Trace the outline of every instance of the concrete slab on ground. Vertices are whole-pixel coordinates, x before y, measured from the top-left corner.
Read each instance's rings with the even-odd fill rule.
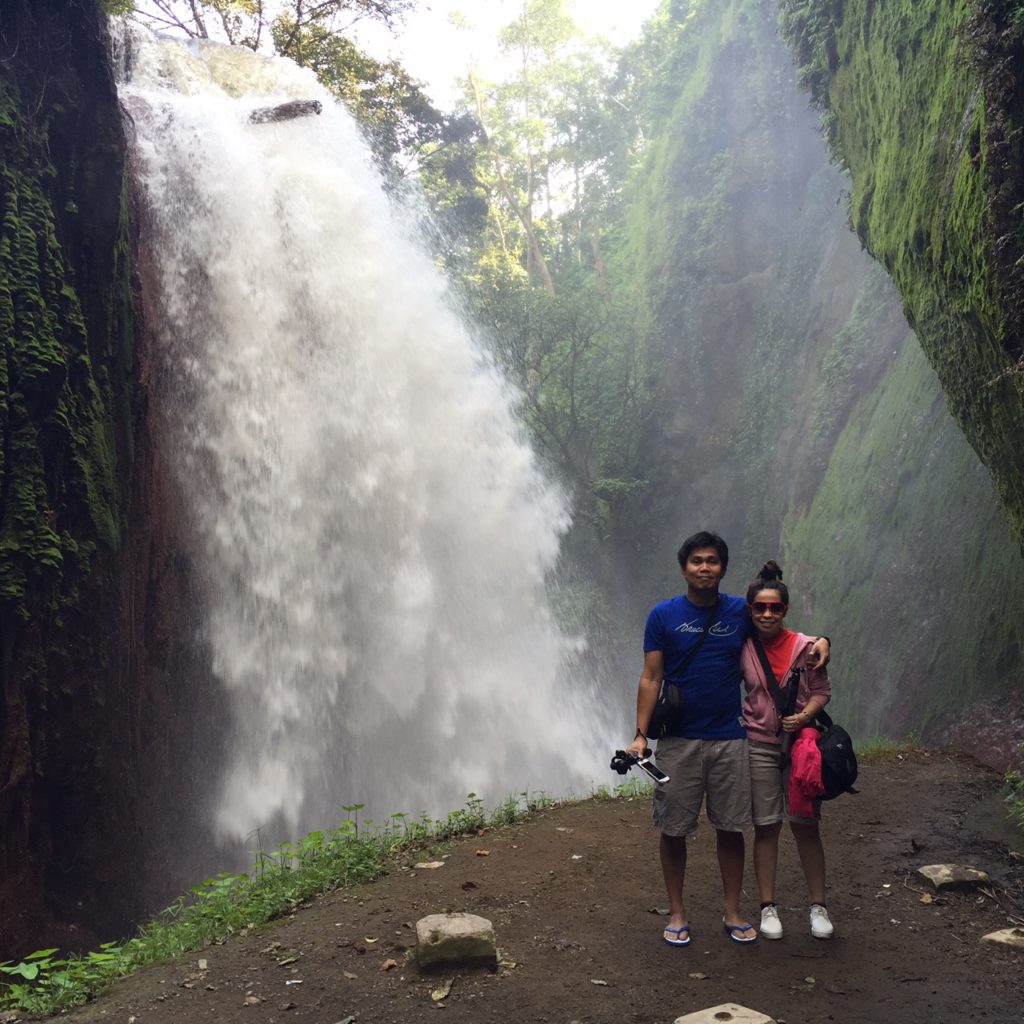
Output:
[[[675,1019],[674,1024],[776,1024],[774,1018],[755,1010],[731,1003],[728,1003],[687,1014]]]

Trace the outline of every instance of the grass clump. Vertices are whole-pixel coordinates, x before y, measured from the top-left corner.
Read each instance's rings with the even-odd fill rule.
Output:
[[[1020,763],[1017,768],[1008,770],[1005,774],[1002,795],[1007,805],[1009,815],[1016,828],[1024,835],[1024,742],[1018,745],[1020,755]]]
[[[470,793],[464,807],[437,821],[424,814],[418,821],[397,813],[382,824],[357,819],[361,803],[343,808],[350,817],[333,829],[313,831],[296,843],[282,842],[274,851],[258,851],[251,874],[220,873],[192,888],[139,930],[138,936],[122,943],[111,942],[88,954],[61,956],[56,948],[38,950],[16,963],[9,961],[0,964],[0,1011],[14,1010],[35,1014],[55,1013],[84,1003],[117,979],[145,965],[168,959],[248,931],[292,912],[320,894],[375,879],[385,873],[396,857],[461,836],[516,823],[558,802],[545,794],[522,792],[488,812],[477,795]]]
[[[875,737],[864,741],[858,740],[856,754],[859,763],[878,763],[900,757],[921,753],[923,749],[915,737],[910,737],[899,741],[883,737]]]

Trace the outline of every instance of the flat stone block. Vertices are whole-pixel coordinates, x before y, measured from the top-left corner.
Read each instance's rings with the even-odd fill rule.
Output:
[[[754,1010],[731,1003],[728,1003],[698,1011],[676,1018],[673,1024],[776,1024],[774,1018]]]
[[[1018,949],[1024,950],[1024,928],[1016,927],[996,931],[982,936],[981,941],[1008,946]]]
[[[420,968],[424,970],[444,970],[463,967],[485,967],[493,969],[497,966],[496,941],[492,923],[487,919],[468,913],[432,914],[417,921],[416,928],[417,937],[416,956]]]
[[[941,864],[922,867],[917,872],[937,890],[942,891],[971,891],[989,880],[987,873],[967,866],[952,864]]]

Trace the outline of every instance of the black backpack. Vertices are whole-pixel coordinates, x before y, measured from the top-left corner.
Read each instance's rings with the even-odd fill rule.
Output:
[[[822,759],[822,782],[824,789],[823,800],[830,800],[844,793],[858,793],[853,787],[858,775],[858,765],[851,738],[844,728],[832,722],[831,718],[822,710],[817,714],[815,725],[819,727],[820,734],[817,743]]]

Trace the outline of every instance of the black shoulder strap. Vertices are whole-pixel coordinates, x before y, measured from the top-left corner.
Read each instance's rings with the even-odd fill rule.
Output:
[[[795,708],[800,678],[792,673],[785,689],[780,686],[774,674],[759,635],[755,633],[752,637],[752,641],[760,662],[770,691],[773,697],[779,717],[781,729],[781,719],[791,714]]]
[[[694,646],[684,659],[677,671],[677,675],[681,677],[685,670],[696,656],[708,635],[721,602],[719,597],[716,601],[702,627],[701,633]]]

